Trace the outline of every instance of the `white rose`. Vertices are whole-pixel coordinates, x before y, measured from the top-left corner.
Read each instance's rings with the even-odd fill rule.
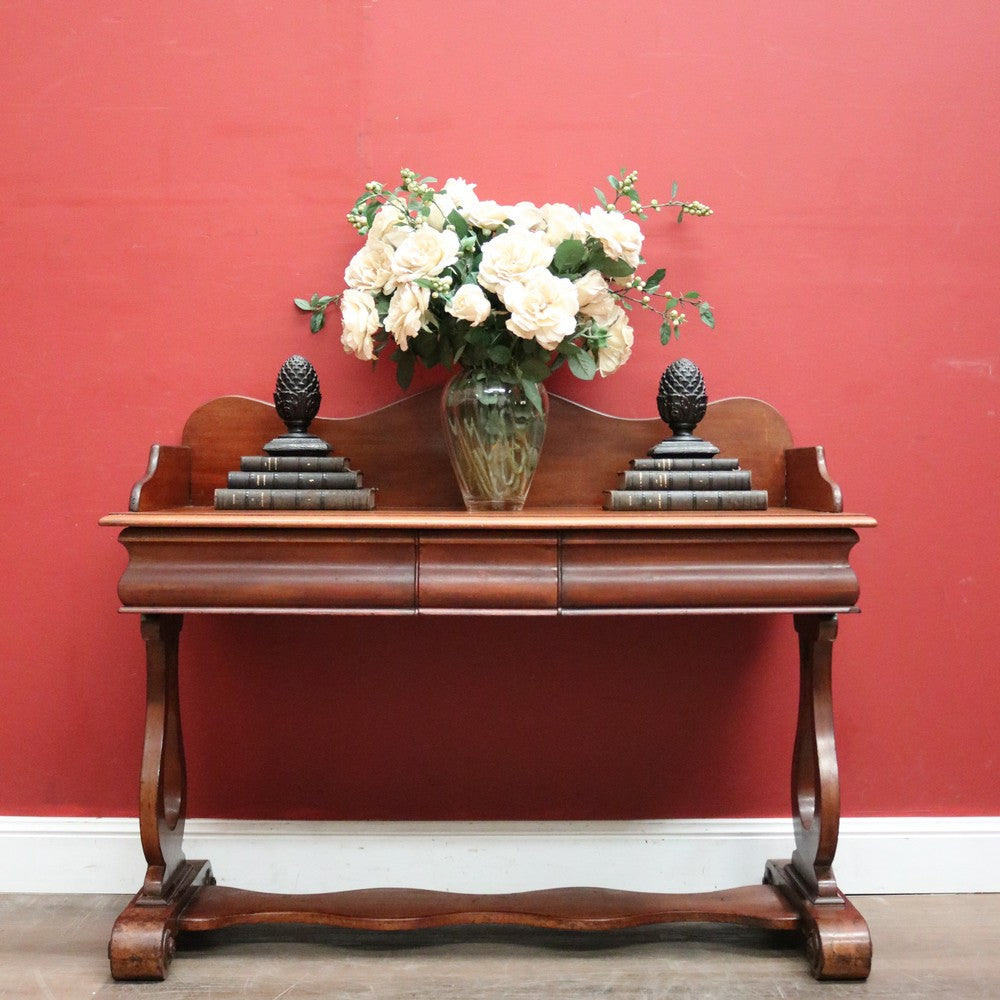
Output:
[[[390,299],[389,309],[384,324],[387,331],[392,334],[400,350],[407,350],[408,341],[418,334],[427,315],[430,299],[430,289],[410,283],[406,283],[399,286]]]
[[[585,311],[596,300],[601,300],[609,291],[608,285],[603,276],[598,270],[592,269],[574,282],[578,294],[581,311]]]
[[[514,224],[532,230],[539,230],[544,227],[545,217],[541,210],[531,202],[523,201],[513,206],[510,210],[510,218]]]
[[[495,230],[502,226],[510,217],[512,210],[511,206],[503,206],[492,200],[476,201],[473,205],[463,206],[461,213],[471,225],[481,229]]]
[[[374,298],[368,291],[356,289],[348,289],[341,294],[340,305],[342,321],[342,334],[341,339],[345,352],[353,352],[360,360],[373,360],[375,356],[373,338],[380,325],[377,309]]]
[[[517,279],[533,268],[549,266],[556,250],[546,242],[543,235],[520,227],[513,228],[491,239],[484,245],[478,278],[479,284],[489,291],[498,292],[509,282]]]
[[[586,236],[580,214],[568,205],[557,203],[547,203],[540,208],[544,221],[544,229],[547,242],[556,247],[565,240],[570,239],[584,240]]]
[[[439,230],[444,228],[449,214],[454,210],[464,215],[463,209],[471,208],[479,203],[478,197],[475,193],[476,184],[467,182],[462,178],[448,178],[443,186],[441,191],[435,194],[432,208],[427,220],[430,225]]]
[[[607,344],[598,350],[598,365],[601,376],[605,377],[613,373],[627,361],[631,355],[634,341],[634,332],[627,322],[627,317],[624,310],[619,309],[619,315],[608,328]]]
[[[577,294],[572,281],[555,276],[542,265],[527,272],[504,287],[502,297],[512,316],[506,321],[507,328],[517,336],[527,340],[535,339],[545,350],[554,350],[562,340],[576,332]]]
[[[377,211],[370,227],[368,236],[369,242],[385,242],[394,248],[399,246],[412,231],[412,227],[403,213],[392,204],[383,204]]]
[[[607,256],[613,260],[623,260],[634,268],[639,265],[642,244],[644,237],[638,224],[634,221],[626,218],[618,211],[607,212],[602,208],[596,208],[581,217],[586,234],[596,237],[601,243]]]
[[[490,303],[485,294],[478,285],[464,284],[459,288],[445,308],[449,314],[474,326],[481,325],[489,316],[492,310]]]
[[[474,190],[477,184],[467,182],[462,178],[448,178],[443,186],[443,190],[452,200],[455,205],[460,209],[473,205],[480,201]]]
[[[580,302],[580,314],[593,318],[598,325],[608,329],[622,313],[618,299],[610,290],[603,276],[597,270],[592,270],[574,282]]]
[[[444,230],[448,215],[458,207],[449,194],[442,192],[436,192],[432,201],[429,213],[426,217],[426,224],[439,231]]]
[[[391,292],[395,286],[391,271],[392,247],[387,243],[377,240],[369,240],[353,257],[344,273],[344,279],[349,288],[366,290],[372,292],[382,291]]]
[[[448,230],[440,232],[428,225],[422,225],[411,233],[398,247],[392,258],[391,266],[393,277],[397,283],[407,282],[440,274],[446,268],[456,263],[459,255],[460,247],[458,236],[452,231]]]

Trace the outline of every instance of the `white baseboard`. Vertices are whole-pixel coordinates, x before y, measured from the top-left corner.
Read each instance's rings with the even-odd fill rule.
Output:
[[[184,840],[187,857],[211,859],[218,883],[275,892],[299,892],[399,885],[457,891],[503,892],[562,885],[595,885],[666,892],[693,892],[759,882],[766,859],[790,857],[793,841],[790,819],[738,819],[570,822],[283,822],[188,820]],[[1000,817],[888,818],[842,819],[835,871],[842,889],[849,894],[1000,892]],[[0,892],[134,893],[145,871],[136,819],[0,817]]]

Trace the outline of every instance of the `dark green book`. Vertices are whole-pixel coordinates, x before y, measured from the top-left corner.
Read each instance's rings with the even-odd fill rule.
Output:
[[[276,489],[243,489],[221,488],[215,490],[215,508],[221,510],[362,510],[373,509],[375,505],[375,490],[371,487],[359,489],[288,490]]]
[[[763,490],[739,490],[735,491],[715,490],[704,491],[696,490],[606,490],[607,498],[604,506],[606,510],[623,511],[686,511],[765,510],[767,506],[767,492]]]
[[[653,471],[697,471],[720,470],[737,470],[740,462],[735,458],[655,458],[645,457],[633,459],[630,463],[631,469]]]
[[[349,466],[344,456],[315,456],[309,457],[287,456],[246,456],[241,458],[240,469],[245,472],[330,472],[347,470]]]
[[[273,489],[306,489],[311,490],[322,489],[354,489],[363,485],[360,471],[308,472],[281,471],[277,472],[252,472],[242,471],[229,473],[227,485],[233,489],[262,488]]]
[[[668,471],[627,470],[619,475],[619,490],[748,490],[751,486],[751,474],[749,470]]]

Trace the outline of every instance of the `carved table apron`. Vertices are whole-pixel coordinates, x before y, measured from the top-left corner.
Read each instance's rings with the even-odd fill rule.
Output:
[[[432,510],[349,512],[225,512],[191,506],[109,515],[101,523],[117,527],[130,559],[118,587],[124,611],[139,613],[147,660],[147,710],[141,779],[140,830],[148,870],[142,888],[116,921],[108,950],[116,979],[164,979],[177,934],[247,923],[303,923],[386,930],[475,923],[519,924],[578,930],[601,930],[672,921],[729,922],[803,933],[812,974],[822,979],[862,979],[870,969],[871,941],[865,921],[837,887],[832,868],[838,838],[839,789],[831,699],[831,657],[839,615],[854,611],[859,586],[847,559],[860,527],[875,523],[865,516],[782,508],[740,513],[614,513],[588,508],[550,508],[490,514]],[[800,699],[790,781],[796,846],[790,860],[767,861],[763,884],[707,893],[663,894],[588,888],[561,888],[511,894],[475,895],[408,889],[372,889],[290,896],[216,886],[208,863],[184,857],[185,769],[178,694],[178,641],[184,614],[399,614],[792,614],[800,647]]]

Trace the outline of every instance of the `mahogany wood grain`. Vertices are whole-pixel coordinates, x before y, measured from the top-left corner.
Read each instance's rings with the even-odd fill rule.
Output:
[[[166,895],[184,858],[182,843],[186,808],[186,773],[181,726],[178,684],[178,641],[182,623],[181,615],[144,615],[141,620],[141,632],[147,650],[147,709],[140,789],[140,837],[148,864],[143,890],[147,895],[160,896]]]
[[[619,470],[664,436],[660,421],[622,421],[555,398],[543,462],[524,512],[475,514],[463,511],[437,427],[437,394],[432,391],[360,418],[317,421],[314,427],[380,488],[379,510],[359,512],[232,512],[211,510],[212,491],[238,463],[283,429],[270,405],[233,396],[200,407],[185,425],[182,447],[154,447],[147,473],[133,491],[130,510],[101,520],[118,528],[129,558],[118,587],[124,610],[140,613],[147,656],[147,715],[140,788],[140,832],[148,869],[142,888],[118,919],[108,948],[115,979],[165,978],[177,933],[243,923],[301,922],[389,930],[459,923],[510,923],[589,930],[684,920],[733,922],[802,932],[813,974],[820,978],[865,978],[872,950],[866,923],[840,891],[833,874],[839,819],[839,781],[833,731],[831,673],[837,614],[855,610],[859,583],[848,561],[860,529],[876,522],[862,515],[840,513],[840,490],[828,479],[821,449],[792,449],[788,428],[773,408],[755,399],[724,400],[711,405],[700,431],[753,472],[755,487],[768,489],[771,506],[765,512],[603,512],[600,501]],[[616,614],[794,613],[799,636],[800,692],[791,781],[795,847],[791,861],[769,861],[762,886],[678,896],[578,888],[479,897],[405,889],[280,896],[215,887],[208,861],[186,862],[183,851],[186,782],[177,675],[181,616],[186,613]]]
[[[117,980],[164,980],[175,953],[180,916],[203,888],[215,883],[208,861],[184,861],[177,868],[175,877],[166,891],[158,895],[141,890],[130,902],[115,921],[108,946],[108,953],[112,975]]]
[[[564,538],[561,553],[561,606],[578,609],[697,607],[786,607],[794,605],[851,608],[858,595],[858,582],[848,562],[848,553],[859,538],[854,531],[729,531],[725,530],[659,533],[637,530],[630,532],[573,532]]]
[[[797,930],[799,919],[796,911],[777,888],[765,884],[711,892],[688,894],[664,894],[586,887],[539,890],[505,894],[468,894],[416,889],[380,888],[300,895],[271,894],[218,886],[204,889],[185,910],[179,922],[180,930],[212,930],[240,924],[293,922],[370,930],[404,930],[455,925],[508,924],[586,931],[620,929],[648,924],[692,921],[732,923],[781,930]]]
[[[129,553],[129,563],[119,583],[119,595],[125,607],[152,609],[238,608],[305,609],[325,608],[358,611],[376,609],[414,610],[417,566],[415,537],[409,533],[365,531],[324,532],[315,530],[227,530],[223,515],[220,530],[127,529],[120,538]]]
[[[556,533],[530,532],[505,532],[435,531],[417,535],[417,578],[419,582],[415,596],[415,607],[420,610],[472,611],[477,610],[511,610],[556,612],[560,606],[560,536]]]
[[[137,512],[189,505],[191,501],[191,449],[186,447],[155,444],[151,446],[147,473],[133,488],[130,498],[129,510]]]
[[[798,717],[792,764],[792,810],[797,846],[792,858],[792,874],[802,880],[804,894],[814,903],[839,898],[839,893],[832,869],[839,833],[840,798],[839,779],[834,733],[832,694],[832,651],[837,632],[837,616],[796,615],[795,626],[799,637],[801,674]]]
[[[826,467],[824,449],[818,446],[811,448],[794,448],[786,450],[786,479],[785,502],[788,506],[838,513],[843,509],[841,489],[830,477]]]
[[[346,418],[317,418],[309,428],[365,475],[365,483],[377,488],[377,505],[382,508],[427,508],[460,509],[462,504],[440,429],[440,390],[431,389],[363,416]],[[608,416],[553,395],[542,457],[527,502],[529,508],[562,507],[602,507],[604,491],[614,488],[618,472],[626,468],[630,459],[642,456],[669,433],[660,419],[626,419]],[[261,454],[264,443],[285,429],[270,403],[232,395],[211,401],[196,409],[185,425],[181,442],[192,450],[191,505],[212,506],[214,489],[225,485],[227,472],[238,468],[241,455]],[[793,442],[783,417],[769,404],[751,398],[734,398],[712,402],[697,432],[720,447],[720,456],[737,457],[752,474],[754,488],[767,489],[771,506],[783,506],[785,490],[785,451]]]
[[[813,976],[820,980],[863,980],[868,978],[871,970],[873,951],[871,936],[866,922],[851,901],[839,892],[823,901],[814,901],[803,894],[793,863],[771,860],[765,868],[765,883],[779,888],[800,917],[800,929],[805,941],[806,956]]]
[[[681,529],[816,529],[873,527],[878,523],[871,516],[853,513],[832,514],[803,509],[779,507],[753,511],[672,512],[650,511],[613,512],[591,507],[534,508],[515,512],[468,512],[464,510],[418,509],[391,509],[356,511],[257,511],[215,510],[211,507],[185,506],[139,513],[131,512],[110,513],[99,520],[102,526],[173,529],[188,528],[341,529],[346,528],[421,530],[453,529],[494,531],[516,529],[540,530],[619,529],[646,529],[659,531]]]
[[[853,529],[800,530],[703,528],[696,530],[649,531],[644,520],[632,520],[632,530],[560,530],[554,521],[547,530],[500,530],[443,530],[401,531],[228,528],[227,512],[218,512],[199,529],[128,528],[119,536],[130,557],[118,587],[125,610],[166,612],[198,609],[411,612],[480,609],[598,613],[619,608],[671,613],[677,609],[797,607],[849,611],[858,596],[858,582],[847,558],[858,537]]]

